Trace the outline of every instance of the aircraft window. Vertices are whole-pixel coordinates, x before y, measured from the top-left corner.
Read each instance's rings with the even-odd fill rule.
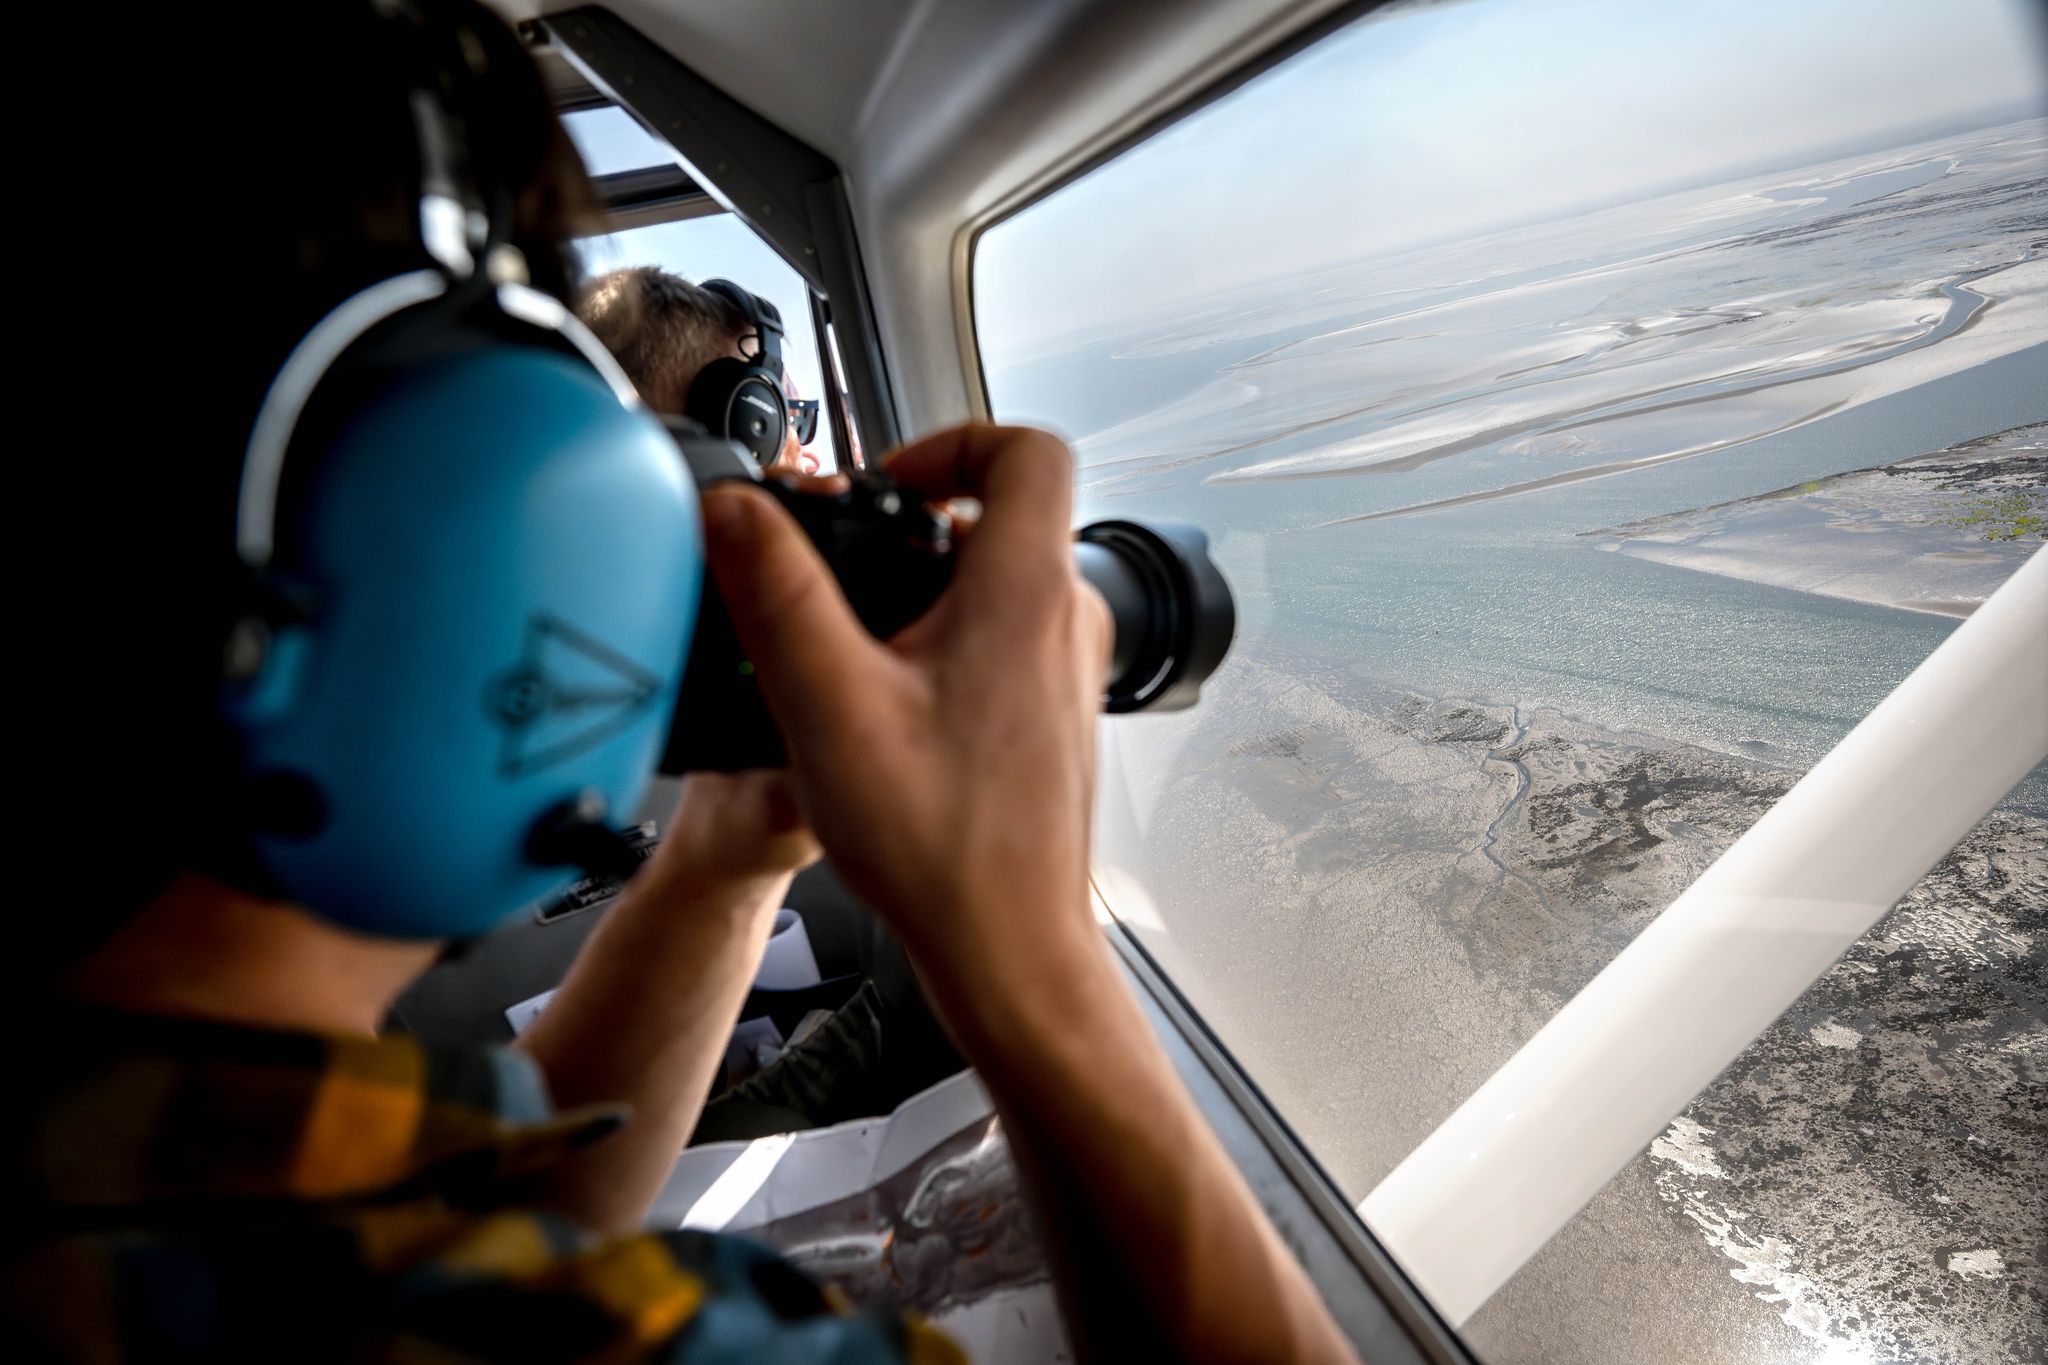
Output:
[[[582,251],[586,273],[591,277],[616,268],[647,264],[660,266],[692,281],[726,277],[775,304],[785,324],[784,362],[799,398],[826,399],[820,345],[814,329],[808,287],[795,270],[753,232],[729,213],[637,228],[583,240]],[[814,439],[804,448],[818,459],[820,473],[833,473],[838,467],[831,422],[819,420]]]
[[[563,123],[591,175],[601,176],[656,166],[667,167],[677,164],[673,152],[665,143],[649,134],[625,111],[615,106],[573,111],[563,115]]]
[[[1387,9],[1344,27],[980,234],[973,266],[975,321],[991,412],[1061,430],[1078,448],[1080,517],[1173,516],[1205,525],[1239,596],[1239,642],[1192,712],[1106,721],[1097,866],[1105,901],[1196,1006],[1344,1190],[1361,1199],[2048,537],[2048,43],[2023,0],[1735,0],[1713,7],[1465,0]],[[1479,1352],[1497,1362],[2032,1360],[2048,1349],[2039,1123],[2048,993],[2048,769],[2037,768],[1902,905],[1867,935],[1466,1325]]]

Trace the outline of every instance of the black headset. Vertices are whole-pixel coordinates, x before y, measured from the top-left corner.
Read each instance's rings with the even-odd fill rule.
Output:
[[[724,436],[743,445],[765,469],[781,456],[789,423],[782,354],[783,323],[776,306],[727,279],[705,280],[700,287],[736,306],[752,329],[740,337],[743,350],[751,339],[754,353],[744,358],[725,356],[706,365],[691,383],[684,404],[683,415],[702,424],[713,436]]]

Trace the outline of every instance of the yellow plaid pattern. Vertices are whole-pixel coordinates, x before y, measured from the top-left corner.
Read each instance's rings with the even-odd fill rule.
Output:
[[[5,1301],[11,1332],[61,1359],[107,1363],[174,1355],[196,1358],[342,1358],[413,1362],[787,1360],[858,1364],[909,1360],[945,1365],[964,1359],[952,1343],[916,1320],[850,1314],[839,1298],[763,1248],[732,1238],[679,1232],[605,1241],[521,1200],[533,1177],[618,1128],[624,1114],[604,1107],[553,1113],[532,1064],[513,1052],[431,1048],[407,1038],[351,1039],[273,1033],[80,1009],[52,1024],[64,1050],[31,1068],[31,1120],[10,1203]]]

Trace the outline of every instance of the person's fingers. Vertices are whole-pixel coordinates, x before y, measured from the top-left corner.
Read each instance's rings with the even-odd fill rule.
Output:
[[[1042,430],[970,423],[938,432],[902,447],[889,456],[884,467],[891,478],[935,501],[962,496],[1003,504],[1015,516],[1033,516],[1064,528],[1071,511],[1072,457],[1064,442]]]
[[[850,486],[850,479],[844,474],[821,475],[806,474],[786,479],[786,483],[798,493],[835,495],[845,492]]]
[[[980,522],[982,513],[981,505],[977,499],[952,499],[941,506],[948,516],[952,541],[956,549],[972,537]]]
[[[709,564],[740,641],[767,702],[787,740],[798,746],[807,721],[831,705],[828,699],[862,695],[859,679],[881,648],[853,614],[822,558],[793,520],[771,498],[751,486],[734,482],[708,489],[702,501]]]
[[[933,500],[962,496],[978,499],[984,508],[973,538],[973,554],[963,556],[957,581],[964,590],[977,594],[1001,580],[1006,595],[1015,596],[1018,583],[1037,583],[1068,561],[1072,507],[1072,457],[1065,444],[1051,434],[1031,429],[970,424],[931,435],[896,451],[885,466],[893,479]]]

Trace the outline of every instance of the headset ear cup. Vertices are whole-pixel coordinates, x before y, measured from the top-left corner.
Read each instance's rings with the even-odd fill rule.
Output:
[[[258,618],[270,632],[225,679],[218,713],[235,735],[245,778],[240,822],[267,882],[331,920],[373,934],[412,938],[471,937],[566,884],[570,873],[532,857],[530,834],[568,799],[594,791],[608,813],[635,809],[668,731],[699,598],[702,560],[694,493],[668,432],[645,412],[624,406],[606,380],[578,357],[526,342],[495,341],[428,353],[385,379],[336,431],[316,423],[305,484],[290,506],[286,574],[307,586],[304,616],[286,598]]]
[[[784,444],[788,420],[787,407],[778,378],[763,367],[739,358],[724,357],[705,365],[691,385],[681,414],[702,424],[713,436],[723,436],[738,442],[765,468],[778,460]]]

